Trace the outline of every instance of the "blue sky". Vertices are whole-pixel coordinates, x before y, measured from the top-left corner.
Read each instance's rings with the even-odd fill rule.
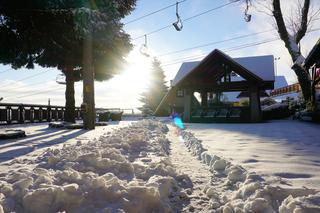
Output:
[[[272,29],[272,18],[254,9],[250,11],[253,15],[252,21],[248,23],[243,20],[244,5],[238,2],[203,15],[186,22],[182,31],[178,32],[172,27],[163,30],[148,36],[148,46],[153,56],[157,56],[174,51],[248,34]],[[6,71],[11,67],[0,65],[0,97],[4,97],[3,102],[17,102],[46,104],[49,97],[52,104],[64,105],[64,86],[54,83],[59,71],[52,69],[50,70],[38,67],[33,70],[22,69],[15,71]],[[96,84],[96,107],[110,107],[133,108],[140,106],[139,97],[142,91],[146,89],[150,67],[150,58],[141,55],[138,50],[144,42],[144,38],[132,40],[135,49],[128,55],[128,66],[122,74],[108,81]],[[191,60],[196,56],[203,56],[215,48],[225,50],[242,45],[263,41],[277,37],[276,30],[267,33],[201,48],[194,49],[160,57],[168,81],[173,78],[178,70],[183,58],[190,57]],[[260,45],[228,52],[229,56],[236,57],[272,54],[276,57],[280,57],[278,64],[278,74],[286,76],[287,80],[291,83],[295,82],[295,76],[290,69],[291,62],[288,54],[281,40]],[[134,38],[138,37],[173,23],[176,19],[174,6],[156,14],[126,25],[124,29]],[[229,0],[188,0],[178,5],[181,18],[185,19],[213,8],[226,4]],[[123,23],[130,21],[176,2],[172,0],[138,0],[137,8],[130,15],[123,19]],[[319,37],[320,31],[316,31],[308,34],[302,43],[302,51],[305,56]],[[76,104],[80,105],[82,101],[82,82],[76,84]],[[290,11],[293,0],[282,0],[284,13]],[[320,28],[320,20],[313,22],[313,29]],[[46,72],[29,79],[23,79],[42,72]],[[313,0],[315,7],[319,6],[318,0]]]

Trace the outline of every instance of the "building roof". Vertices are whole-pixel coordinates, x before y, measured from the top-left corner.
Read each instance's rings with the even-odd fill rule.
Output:
[[[285,77],[286,76],[275,76],[274,90],[275,89],[276,89],[288,86],[288,83]]]
[[[273,81],[275,80],[274,73],[274,59],[272,55],[266,55],[264,56],[245,57],[239,58],[234,58],[228,57],[230,61],[231,60],[232,60],[245,68],[253,74],[259,77],[264,81]],[[196,68],[201,62],[202,61],[196,61],[192,62],[183,62],[180,68],[172,82],[172,86],[176,86],[179,82]],[[224,52],[218,51],[222,53]]]

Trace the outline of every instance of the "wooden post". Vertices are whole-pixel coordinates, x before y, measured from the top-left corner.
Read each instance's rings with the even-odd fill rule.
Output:
[[[189,90],[185,89],[184,96],[184,104],[183,121],[186,122],[190,122],[191,112],[191,102],[192,98],[191,100],[192,92]]]
[[[95,127],[95,111],[94,90],[94,74],[92,65],[92,37],[89,32],[87,37],[84,42],[83,63],[83,102],[84,106],[86,106],[83,114],[84,116],[83,120],[84,122],[84,128],[90,130],[94,129]]]
[[[206,92],[201,92],[201,107],[203,108],[207,108],[208,106],[208,93]]]
[[[24,116],[24,106],[23,105],[19,105],[19,123],[22,124],[23,124],[25,119]]]
[[[251,122],[260,122],[262,119],[261,113],[260,98],[260,93],[258,88],[254,87],[249,89],[250,107],[250,116]]]

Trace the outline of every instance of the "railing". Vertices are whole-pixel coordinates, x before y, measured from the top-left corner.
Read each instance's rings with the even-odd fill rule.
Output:
[[[6,103],[0,103],[0,125],[14,124],[33,123],[47,122],[56,121],[63,121],[65,114],[65,107],[61,106],[41,105],[26,104]],[[81,120],[82,118],[80,107],[76,107],[76,120]]]
[[[31,123],[36,123],[56,121],[63,121],[65,117],[65,106],[43,105],[28,104],[6,103],[0,103],[0,125],[18,124]],[[101,113],[108,111],[116,111],[127,112],[127,115],[134,115],[134,109],[132,108],[123,109],[119,108],[97,108],[96,111],[97,117]],[[76,107],[75,112],[75,116],[76,120],[82,120],[82,113],[80,107]]]

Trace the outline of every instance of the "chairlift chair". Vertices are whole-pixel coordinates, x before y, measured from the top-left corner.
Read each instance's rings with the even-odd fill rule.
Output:
[[[179,2],[176,2],[176,11],[177,21],[173,23],[173,25],[177,31],[181,31],[183,27],[183,24],[179,14],[178,8]]]
[[[244,14],[244,18],[246,22],[250,22],[252,17],[252,15],[250,14],[248,14],[250,3],[250,1],[248,0],[246,0],[246,8]]]
[[[147,44],[147,35],[144,35],[145,41],[145,43],[141,45],[140,49],[140,53],[145,56],[148,57],[150,57],[150,55]]]
[[[65,85],[66,83],[66,76],[63,74],[58,74],[56,78],[56,83]]]

